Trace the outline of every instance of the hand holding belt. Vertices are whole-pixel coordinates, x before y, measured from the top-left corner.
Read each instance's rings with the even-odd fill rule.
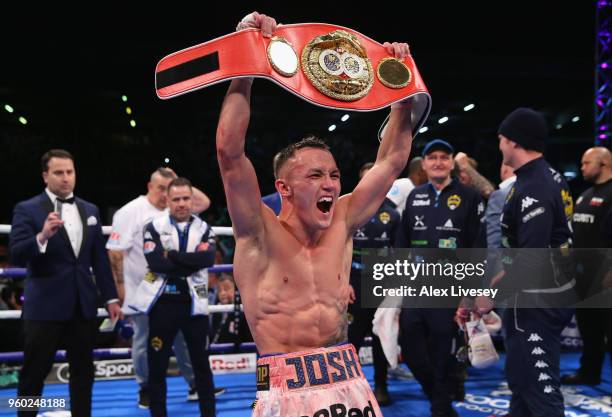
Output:
[[[313,104],[329,108],[362,111],[375,111],[409,98],[412,102],[412,116],[415,135],[425,122],[431,107],[431,98],[411,56],[401,60],[391,57],[381,44],[351,29],[327,24],[308,23],[279,26],[271,38],[265,38],[259,29],[248,29],[233,33],[169,55],[160,60],[156,68],[156,89],[158,97],[167,99],[234,78],[249,77],[266,78]]]

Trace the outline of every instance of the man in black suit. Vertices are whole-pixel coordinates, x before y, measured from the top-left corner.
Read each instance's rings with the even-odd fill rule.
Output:
[[[28,271],[25,282],[23,315],[25,336],[24,363],[19,379],[18,396],[41,396],[45,379],[53,364],[55,353],[60,345],[65,346],[70,368],[70,394],[72,415],[82,417],[91,416],[91,399],[94,371],[92,352],[97,331],[96,320],[99,292],[113,320],[122,316],[104,244],[98,207],[73,196],[76,175],[72,155],[65,150],[53,149],[42,156],[42,177],[47,186],[43,193],[15,206],[10,239],[10,260],[13,265],[26,266]],[[35,416],[37,411],[20,411],[19,416]]]

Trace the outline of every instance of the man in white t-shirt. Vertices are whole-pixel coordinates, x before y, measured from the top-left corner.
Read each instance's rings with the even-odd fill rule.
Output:
[[[112,231],[106,246],[108,250],[113,274],[124,312],[134,312],[129,306],[133,300],[138,286],[149,269],[143,251],[143,229],[148,222],[165,212],[167,207],[166,192],[168,184],[178,175],[170,168],[159,168],[151,174],[147,194],[139,196],[122,207],[113,215]],[[132,357],[136,379],[140,386],[138,406],[142,408],[148,408],[149,400],[147,389],[148,374],[147,357],[148,317],[144,314],[131,315],[134,329],[134,334],[132,340]],[[195,400],[194,377],[186,345],[181,332],[179,332],[174,343],[174,351],[182,374],[190,388],[189,400]],[[193,203],[194,213],[198,214],[209,207],[210,201],[202,191],[194,188]]]
[[[408,178],[397,178],[394,182],[386,197],[394,203],[399,214],[401,215],[405,207],[406,200],[411,191],[417,186],[421,185],[427,182],[427,177],[422,167],[422,157],[415,157],[408,164]]]

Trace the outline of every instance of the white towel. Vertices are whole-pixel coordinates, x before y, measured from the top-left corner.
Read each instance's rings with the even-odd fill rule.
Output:
[[[402,297],[387,297],[381,304],[386,307],[379,307],[375,313],[372,323],[373,325],[373,333],[379,337],[381,342],[382,347],[387,360],[392,368],[397,367],[400,350],[398,344],[399,326],[400,308]]]

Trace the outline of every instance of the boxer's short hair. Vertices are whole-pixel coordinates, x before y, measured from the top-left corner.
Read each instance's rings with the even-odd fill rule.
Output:
[[[298,150],[306,148],[312,148],[321,149],[326,151],[330,151],[330,147],[321,139],[313,135],[304,138],[299,141],[288,146],[283,149],[275,156],[273,169],[275,178],[278,179],[278,175],[283,165],[292,157],[293,157]]]

